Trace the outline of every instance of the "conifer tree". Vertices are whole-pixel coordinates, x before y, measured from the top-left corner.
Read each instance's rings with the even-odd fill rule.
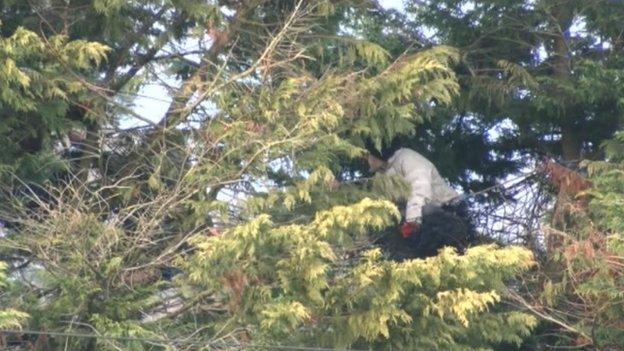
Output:
[[[5,305],[0,311],[0,329],[18,328],[26,321],[27,315],[23,313],[11,308],[7,309]],[[6,264],[0,262],[0,288],[5,289],[7,284],[6,268]]]
[[[497,179],[526,166],[526,161],[533,158],[520,156],[550,155],[573,163],[585,158],[601,159],[603,155],[600,148],[602,141],[609,139],[622,123],[622,39],[619,35],[624,8],[620,2],[550,0],[528,1],[503,1],[442,0],[423,2],[405,2],[406,14],[379,12],[375,21],[359,21],[362,34],[398,55],[406,45],[427,46],[442,43],[460,49],[461,60],[456,68],[462,92],[452,107],[444,106],[434,112],[433,117],[413,135],[400,140],[403,145],[409,145],[434,159],[445,175],[471,188],[490,185]]]
[[[623,254],[621,203],[623,197],[622,180],[622,131],[603,144],[604,151],[609,161],[596,161],[586,162],[592,187],[578,194],[569,201],[562,210],[562,225],[547,229],[547,239],[550,243],[549,260],[535,280],[527,280],[525,294],[514,297],[522,307],[541,317],[545,323],[534,336],[536,348],[548,345],[594,349],[617,349],[624,341],[621,325],[624,313],[620,305],[622,287],[622,266],[621,258]]]
[[[2,58],[0,69],[0,113],[3,119],[0,128],[0,142],[4,147],[4,151],[0,157],[0,166],[3,171],[16,172],[21,177],[41,180],[54,171],[65,167],[53,153],[54,142],[59,140],[59,135],[75,127],[75,122],[67,116],[87,89],[81,81],[69,75],[73,71],[82,72],[100,64],[104,59],[108,49],[104,44],[82,40],[69,40],[67,36],[60,34],[44,38],[25,28],[17,26],[10,35],[0,37],[0,54]],[[0,30],[6,30],[7,25],[3,25]]]
[[[500,303],[507,293],[506,284],[534,265],[531,253],[521,248],[474,247],[461,256],[448,248],[430,259],[394,262],[372,245],[369,238],[397,224],[396,191],[401,182],[392,178],[359,179],[359,174],[344,169],[344,160],[356,164],[369,140],[379,148],[400,134],[407,134],[436,106],[450,106],[460,89],[452,66],[460,59],[456,50],[445,46],[411,49],[394,61],[384,48],[341,30],[352,13],[366,13],[375,4],[365,1],[218,1],[93,1],[8,5],[24,23],[46,19],[49,32],[66,31],[67,45],[77,52],[65,58],[79,67],[66,66],[53,54],[51,60],[69,81],[86,88],[84,100],[98,102],[88,106],[102,119],[79,119],[88,134],[79,149],[83,157],[63,181],[42,183],[46,196],[18,178],[6,185],[0,214],[10,225],[0,243],[1,256],[30,262],[37,273],[0,298],[29,314],[28,329],[63,332],[76,331],[126,339],[54,337],[47,344],[49,349],[234,349],[284,345],[394,349],[491,349],[503,345],[520,345],[537,321],[529,314],[502,309]],[[123,130],[115,124],[132,112],[130,94],[152,78],[172,81],[171,101],[162,118],[137,130]],[[50,33],[32,34],[46,44]],[[353,180],[335,188],[334,179]],[[138,36],[128,35],[129,29],[137,29]]]
[[[574,165],[582,159],[607,160],[588,163],[593,189],[572,198],[564,206],[564,225],[546,229],[548,235],[544,242],[558,244],[545,253],[539,281],[526,280],[526,300],[517,295],[519,304],[544,320],[548,326],[540,327],[534,350],[555,346],[606,349],[623,345],[618,327],[623,317],[618,307],[619,249],[619,180],[620,136],[610,139],[622,124],[622,39],[620,33],[624,7],[620,2],[586,1],[470,1],[442,0],[438,1],[407,3],[408,18],[395,14],[402,25],[394,27],[400,40],[418,39],[425,44],[442,43],[458,47],[462,56],[457,71],[462,91],[453,108],[437,110],[426,134],[411,138],[417,145],[424,139],[441,141],[442,151],[433,151],[434,159],[453,159],[450,174],[462,162],[485,179],[505,175],[519,165],[513,163],[514,154],[549,154]],[[473,157],[454,158],[447,145],[452,141],[463,151],[468,143]],[[535,295],[535,289],[541,289],[541,294]],[[494,135],[486,131],[496,129]],[[583,203],[591,198],[589,205]]]

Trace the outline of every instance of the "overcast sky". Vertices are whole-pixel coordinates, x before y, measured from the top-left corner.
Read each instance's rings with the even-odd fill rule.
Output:
[[[379,0],[379,3],[383,6],[387,8],[394,8],[400,10],[404,9],[403,4],[404,0]]]

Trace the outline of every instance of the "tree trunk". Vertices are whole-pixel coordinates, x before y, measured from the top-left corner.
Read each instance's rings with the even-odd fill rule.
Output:
[[[561,127],[561,141],[560,139],[561,146],[562,156],[565,161],[577,161],[581,159],[581,154],[582,142],[579,134],[579,127],[574,125],[570,123],[564,123]]]
[[[554,76],[563,83],[570,79],[571,69],[570,53],[567,42],[567,38],[574,15],[573,9],[564,1],[556,0],[552,10],[553,24],[551,22],[553,38],[553,66]],[[573,107],[567,106],[571,102],[563,96],[564,92],[557,88],[554,94],[560,94],[564,101],[565,107],[563,113],[563,119],[560,125],[561,135],[561,149],[563,159],[567,161],[575,161],[581,158],[582,141],[580,135],[580,130],[581,126],[576,122],[583,119],[583,115],[578,115]]]

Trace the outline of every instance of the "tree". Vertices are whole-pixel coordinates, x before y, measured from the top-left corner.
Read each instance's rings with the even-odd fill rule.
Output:
[[[22,312],[16,310],[11,308],[8,309],[4,308],[0,312],[0,328],[4,329],[13,328],[18,328],[26,321],[27,315]],[[3,288],[7,286],[6,266],[4,263],[0,262],[0,288]]]
[[[12,150],[1,163],[12,167],[23,179],[41,182],[52,177],[57,168],[45,173],[47,166],[60,164],[51,160],[54,144],[68,144],[67,135],[80,134],[86,136],[73,143],[74,149],[71,156],[73,171],[85,177],[89,168],[96,164],[102,169],[102,160],[107,154],[99,145],[105,135],[116,130],[121,119],[130,117],[150,121],[131,110],[129,105],[141,82],[162,62],[185,62],[191,50],[183,49],[175,51],[178,56],[165,54],[171,46],[174,52],[182,39],[198,38],[188,31],[219,21],[220,15],[217,4],[206,4],[200,1],[181,1],[173,3],[158,1],[38,1],[25,2],[8,0],[1,4],[2,34],[8,49],[13,36],[28,31],[39,43],[18,43],[25,48],[7,54],[17,56],[16,68],[24,68],[22,73],[41,86],[33,86],[28,92],[32,101],[13,101],[13,105],[3,106],[3,113],[9,115],[19,114],[20,118],[5,124],[3,132]],[[63,44],[63,40],[71,42],[66,53],[53,46]],[[90,51],[83,50],[84,44],[97,42],[100,48],[90,47]],[[97,57],[98,68],[84,62]],[[17,90],[16,82],[10,86],[3,87],[3,91]],[[20,159],[33,160],[27,164],[12,164]],[[101,60],[104,48],[106,48],[106,60]],[[66,81],[70,81],[72,85],[65,88]],[[31,50],[20,54],[23,49]],[[16,99],[7,95],[6,99]],[[28,109],[28,115],[22,114]]]
[[[620,305],[622,286],[621,281],[622,269],[621,206],[617,205],[622,198],[621,178],[622,142],[621,132],[617,132],[615,138],[604,143],[603,147],[609,161],[596,161],[586,162],[592,187],[574,195],[561,209],[559,225],[546,229],[549,246],[549,256],[539,274],[525,281],[525,289],[513,297],[521,307],[531,311],[545,321],[535,334],[535,348],[544,348],[548,345],[596,349],[618,348],[624,342],[621,326],[623,312]]]
[[[90,349],[153,349],[237,348],[269,343],[386,348],[399,347],[492,348],[503,343],[520,344],[536,321],[527,314],[506,310],[496,304],[506,295],[505,283],[532,266],[532,254],[520,248],[477,247],[460,256],[450,250],[427,260],[392,262],[370,243],[370,236],[396,223],[397,213],[390,190],[401,182],[383,177],[366,180],[344,168],[344,163],[357,163],[367,141],[379,146],[410,130],[433,106],[449,105],[459,89],[452,65],[458,60],[457,51],[443,46],[408,51],[395,61],[379,46],[340,30],[350,17],[373,9],[368,1],[315,2],[293,1],[223,1],[219,2],[181,1],[163,2],[96,1],[22,4],[7,8],[15,13],[17,22],[41,21],[46,29],[38,37],[65,30],[72,40],[98,41],[110,50],[100,66],[70,71],[69,78],[87,87],[86,97],[101,119],[81,120],[87,133],[80,160],[65,179],[43,183],[45,195],[18,181],[20,197],[4,196],[3,219],[11,224],[7,236],[1,239],[2,255],[32,261],[39,269],[36,281],[28,282],[2,298],[15,303],[30,315],[29,328],[62,331],[96,332],[111,337],[137,337],[149,340],[51,338],[49,348]],[[172,100],[162,119],[136,131],[121,130],[114,124],[129,113],[129,94],[152,78],[178,82],[170,86]],[[331,185],[336,176],[354,181],[332,190]],[[7,183],[6,194],[15,194],[15,187]],[[137,36],[125,34],[138,27]],[[172,281],[170,272],[181,271]]]
[[[589,206],[582,205],[587,193],[560,202],[553,215],[565,214],[564,218],[558,218],[553,228],[547,228],[545,242],[557,243],[544,254],[538,282],[527,278],[524,298],[517,295],[521,308],[527,308],[546,322],[538,329],[535,349],[546,348],[550,345],[602,349],[621,345],[619,298],[620,253],[617,200],[621,191],[618,185],[619,136],[613,141],[609,141],[622,124],[622,43],[619,22],[622,18],[624,7],[617,2],[544,0],[540,1],[436,1],[415,3],[407,7],[414,20],[432,33],[432,40],[459,47],[463,58],[458,70],[462,92],[450,117],[464,116],[470,120],[477,135],[495,125],[504,127],[493,135],[508,144],[501,153],[507,161],[514,153],[533,155],[545,154],[555,156],[569,166],[583,159],[598,161],[588,163],[593,187],[588,193],[593,196]],[[493,174],[484,164],[475,172]],[[476,135],[477,145],[483,145],[481,136]],[[485,150],[489,152],[497,149],[487,146]],[[470,128],[465,134],[474,135]]]
[[[31,179],[44,178],[64,166],[53,153],[54,142],[58,140],[60,135],[74,127],[75,121],[71,119],[72,108],[86,89],[80,81],[66,77],[69,71],[85,71],[100,63],[104,58],[108,48],[103,44],[81,40],[69,40],[65,35],[57,35],[47,38],[42,38],[35,33],[22,27],[17,27],[10,35],[0,38],[0,50],[3,60],[0,70],[1,79],[0,110],[3,120],[0,132],[0,139],[5,148],[0,161],[3,171],[15,172],[21,177],[27,177]]]
[[[552,0],[532,1],[487,0],[483,1],[443,0],[423,2],[406,2],[406,15],[380,13],[376,21],[361,22],[360,28],[364,36],[378,42],[392,53],[410,45],[425,47],[441,43],[457,47],[462,56],[456,70],[461,88],[460,96],[451,107],[445,106],[432,112],[430,121],[419,127],[418,132],[399,141],[403,145],[411,145],[436,160],[445,175],[472,189],[481,188],[524,167],[537,155],[550,155],[568,162],[577,162],[584,158],[601,159],[601,142],[609,139],[620,126],[622,118],[621,94],[622,48],[619,25],[624,9],[617,2]],[[460,155],[451,150],[460,150]],[[467,156],[466,149],[472,150]]]
[[[379,217],[381,203],[364,200],[358,204],[319,213],[314,221],[305,225],[277,226],[264,216],[237,228],[228,236],[193,239],[199,250],[188,263],[189,277],[199,291],[210,292],[209,306],[214,306],[215,298],[227,312],[215,324],[226,332],[238,334],[269,345],[278,340],[287,345],[314,345],[322,347],[339,347],[387,349],[401,348],[450,349],[490,348],[494,345],[506,343],[519,345],[536,322],[534,318],[522,313],[500,310],[486,312],[504,293],[504,281],[520,271],[529,268],[531,260],[526,250],[518,248],[497,249],[485,246],[469,249],[463,257],[449,249],[432,258],[395,262],[383,259],[378,249],[361,252],[351,259],[341,257],[344,251],[354,251],[353,246],[344,243],[362,236],[368,227],[382,224],[386,219]]]

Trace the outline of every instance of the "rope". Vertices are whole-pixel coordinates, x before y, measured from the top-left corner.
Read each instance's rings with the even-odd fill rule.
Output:
[[[451,199],[446,201],[445,203],[451,203],[458,200],[464,200],[475,197],[482,194],[487,193],[493,190],[504,187],[508,184],[515,182],[521,183],[523,181],[537,174],[539,172],[536,170],[531,172],[521,175],[515,178],[509,179],[505,181],[486,188],[476,192],[471,192],[468,194],[462,194],[455,197]]]

